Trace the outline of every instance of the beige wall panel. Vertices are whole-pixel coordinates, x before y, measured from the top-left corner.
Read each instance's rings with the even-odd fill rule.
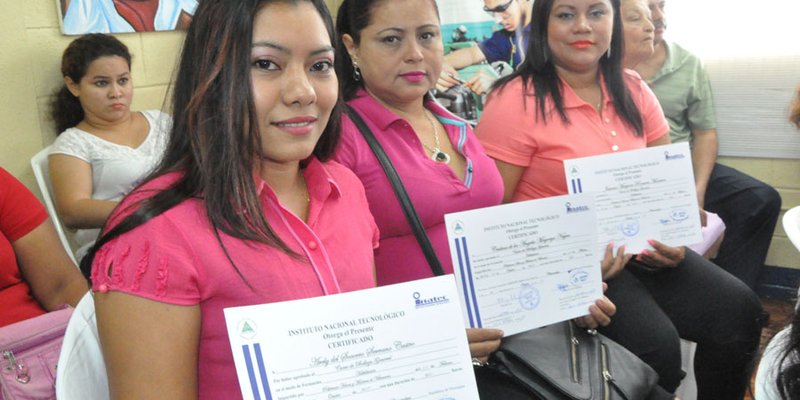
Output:
[[[173,74],[176,68],[185,34],[184,32],[176,31],[160,32],[153,34],[141,35],[142,49],[137,58],[140,58],[144,65],[144,73],[142,78],[147,80],[137,82],[137,84],[155,85],[158,84],[167,84],[172,81]],[[134,78],[138,80],[139,76]]]

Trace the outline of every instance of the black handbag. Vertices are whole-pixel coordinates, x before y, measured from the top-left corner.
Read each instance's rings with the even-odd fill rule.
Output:
[[[655,387],[658,377],[654,370],[625,348],[593,330],[577,328],[569,320],[503,338],[500,349],[493,354],[487,364],[475,366],[474,370],[481,399],[522,400],[534,399],[557,400],[563,399],[588,400],[602,399],[639,400],[646,399]],[[385,152],[359,114],[347,104],[345,112],[354,123],[372,150],[384,170],[403,209],[404,213],[435,276],[444,275],[443,270],[399,176]]]
[[[488,368],[492,368],[511,377],[533,394],[545,399],[604,399],[637,400],[646,399],[653,393],[659,376],[653,369],[628,350],[594,330],[577,328],[570,320],[509,336],[503,339],[500,349],[492,355]]]

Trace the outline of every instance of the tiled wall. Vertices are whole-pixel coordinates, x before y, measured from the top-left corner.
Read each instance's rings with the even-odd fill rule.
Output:
[[[800,159],[790,160],[739,158],[721,158],[721,162],[749,174],[754,177],[770,184],[778,190],[782,199],[782,211],[796,206],[800,206]],[[766,263],[767,265],[800,269],[800,253],[788,240],[779,220]]]

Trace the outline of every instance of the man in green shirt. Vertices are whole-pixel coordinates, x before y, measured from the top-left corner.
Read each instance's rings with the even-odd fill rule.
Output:
[[[672,143],[688,141],[692,147],[692,159],[699,205],[706,210],[717,213],[726,224],[726,232],[715,262],[754,289],[766,257],[780,210],[781,198],[774,188],[735,169],[716,163],[718,144],[713,98],[709,78],[700,60],[688,51],[677,44],[666,41],[663,36],[667,26],[664,10],[666,0],[647,0],[655,28],[654,53],[649,59],[635,66],[635,70],[646,80],[656,95],[669,122]]]

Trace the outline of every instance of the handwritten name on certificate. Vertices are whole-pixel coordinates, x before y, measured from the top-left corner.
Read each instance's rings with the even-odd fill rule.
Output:
[[[463,312],[468,327],[500,328],[508,335],[588,314],[588,306],[602,296],[602,277],[597,255],[594,205],[592,196],[578,195],[552,197],[444,215],[454,269],[458,280]]]
[[[465,331],[459,310],[455,280],[451,274],[417,281],[322,297],[252,306],[225,308],[224,313],[243,399],[289,400],[340,399],[364,400],[385,399],[479,400]]]
[[[563,161],[569,193],[595,193],[596,199],[599,246],[604,247],[612,240],[616,247],[625,244],[627,253],[637,253],[650,248],[646,240],[654,239],[672,246],[689,245],[703,240],[692,167],[690,149],[687,142],[623,152],[568,160]]]

